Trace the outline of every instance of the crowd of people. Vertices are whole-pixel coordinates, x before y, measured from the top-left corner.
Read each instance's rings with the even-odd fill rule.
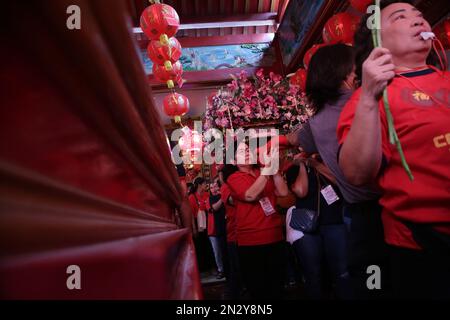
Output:
[[[306,294],[310,299],[322,299],[332,296],[339,299],[416,298],[450,298],[450,150],[437,143],[437,137],[449,135],[450,113],[450,85],[449,72],[432,65],[432,41],[423,39],[419,34],[432,28],[410,1],[381,1],[381,30],[382,48],[373,48],[372,32],[366,23],[370,16],[363,16],[353,46],[339,44],[321,47],[312,58],[308,70],[306,93],[314,110],[314,116],[306,123],[288,135],[279,137],[279,148],[297,148],[300,152],[289,165],[274,173],[261,165],[242,164],[222,166],[218,175],[211,183],[209,196],[205,190],[205,181],[200,177],[194,181],[189,198],[198,231],[196,246],[200,266],[208,250],[205,239],[209,238],[219,277],[226,277],[230,298],[238,299],[244,286],[252,299],[282,299],[289,262],[286,253],[286,241],[290,245],[300,268]],[[410,179],[404,169],[402,160],[395,146],[390,143],[383,98],[385,88],[399,139],[414,178]],[[295,205],[286,211],[277,207],[277,197],[284,197],[291,193],[295,196]],[[250,156],[249,143],[244,141],[235,146],[236,153],[247,160]],[[373,266],[381,272],[374,285],[367,284]]]

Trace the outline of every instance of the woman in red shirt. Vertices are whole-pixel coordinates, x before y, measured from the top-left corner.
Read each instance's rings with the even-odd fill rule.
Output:
[[[194,240],[199,267],[200,271],[208,271],[213,264],[212,259],[212,250],[210,246],[206,229],[206,214],[209,196],[206,190],[206,183],[204,179],[198,176],[194,181],[194,184],[192,188],[192,192],[188,198],[192,210],[193,224],[198,231],[197,237]]]
[[[231,194],[236,207],[236,237],[238,246],[239,260],[244,282],[252,298],[281,298],[283,293],[284,275],[284,262],[283,224],[281,215],[276,212],[276,196],[288,196],[288,187],[279,172],[275,174],[266,168],[261,169],[250,164],[250,155],[248,146],[243,142],[236,147],[236,154],[238,171],[230,176],[226,181],[231,190]],[[242,164],[238,161],[245,158]],[[278,158],[271,161],[279,161]]]
[[[420,12],[407,1],[381,1],[381,37],[383,48],[373,48],[371,34],[366,22],[370,17],[365,15],[355,36],[356,60],[356,70],[362,86],[356,91],[342,111],[337,129],[338,139],[342,147],[340,152],[339,163],[348,181],[356,185],[364,185],[376,179],[383,192],[380,202],[383,208],[382,217],[386,242],[390,248],[392,264],[392,278],[395,296],[405,298],[450,298],[450,156],[448,143],[444,143],[444,137],[449,136],[450,110],[450,73],[426,65],[434,41],[421,38],[421,32],[430,32],[431,28]],[[386,87],[395,128],[415,181],[410,181],[402,166],[402,162],[396,147],[389,143],[388,131],[382,96],[383,91]]]

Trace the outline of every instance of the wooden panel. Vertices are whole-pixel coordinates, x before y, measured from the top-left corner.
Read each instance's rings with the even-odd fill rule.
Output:
[[[220,36],[220,29],[222,28],[215,28],[213,29],[209,29],[208,37],[209,36]]]
[[[186,48],[190,47],[209,46],[225,45],[255,43],[267,43],[273,41],[274,37],[274,33],[266,33],[264,34],[256,34],[233,36],[219,36],[204,38],[200,37],[200,38],[195,37],[185,38],[180,38],[179,41],[182,47]]]
[[[215,22],[219,23],[221,22],[244,21],[253,21],[276,20],[277,13],[265,12],[267,13],[253,13],[245,14],[245,13],[229,15],[224,14],[220,15],[206,16],[185,16],[182,22],[183,24],[200,23],[209,23]]]
[[[308,33],[305,37],[302,44],[295,55],[291,62],[287,68],[286,73],[290,73],[297,69],[302,63],[303,57],[306,51],[315,43],[320,42],[323,26],[330,17],[337,12],[343,11],[344,9],[348,7],[348,3],[337,0],[327,0],[317,15],[315,22]]]
[[[289,0],[280,0],[280,2],[278,8],[277,22],[279,22],[283,20],[284,14],[289,3]]]
[[[271,0],[263,0],[263,4],[264,2],[262,12],[270,12],[271,10]]]
[[[225,11],[222,13],[229,15],[233,14],[234,10],[234,6],[235,0],[222,0],[226,2],[224,3]]]
[[[276,12],[278,8],[279,0],[272,0],[271,5],[271,10],[269,11],[273,12]]]
[[[177,10],[176,1],[174,0],[165,0],[163,3],[168,5],[172,7],[176,10]],[[150,6],[150,3],[149,4]]]
[[[255,27],[255,28],[254,32],[259,34],[262,33],[266,33],[267,31],[267,26],[259,26]]]
[[[260,67],[252,67],[250,68],[236,68],[220,70],[199,71],[193,72],[187,72],[183,73],[183,78],[187,80],[186,84],[184,84],[183,88],[189,89],[193,87],[197,87],[201,86],[223,84],[228,83],[231,79],[230,74],[238,74],[244,70],[250,75],[254,74]],[[148,78],[150,86],[152,86],[152,90],[155,92],[169,92],[166,86],[155,80],[151,74]],[[266,68],[267,67],[262,68],[268,72],[271,71],[278,73],[282,73],[278,65],[274,65],[274,66]]]
[[[225,28],[221,29],[224,30],[224,35],[232,35],[232,29],[234,28]]]
[[[234,14],[240,14],[245,13],[245,0],[235,0],[235,7]],[[244,34],[244,28],[242,27],[237,27],[236,30],[236,34],[240,35]]]
[[[177,13],[180,15],[182,14],[184,16],[191,16],[194,14],[193,9],[192,0],[181,0],[181,11]],[[179,18],[182,20],[182,17]]]
[[[248,0],[249,4],[247,5],[248,9],[247,11],[246,9],[246,13],[258,13],[258,7],[259,5],[258,0]]]

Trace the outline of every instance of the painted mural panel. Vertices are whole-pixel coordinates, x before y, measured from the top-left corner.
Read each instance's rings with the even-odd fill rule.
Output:
[[[183,66],[183,71],[202,71],[234,68],[257,67],[271,67],[275,62],[275,52],[268,42],[260,44],[253,44],[231,45],[183,48],[180,60]],[[146,50],[142,50],[141,55],[145,68],[146,74],[152,74],[152,70],[153,62],[148,58]]]
[[[325,0],[291,0],[287,8],[282,22],[278,30],[280,43],[281,53],[284,66],[287,67],[291,62],[295,54],[300,47],[305,37],[314,23],[317,15],[325,2]]]

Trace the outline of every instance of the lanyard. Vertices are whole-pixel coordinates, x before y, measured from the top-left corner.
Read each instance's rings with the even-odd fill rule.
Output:
[[[403,79],[404,79],[410,83],[413,87],[422,92],[426,94],[437,104],[448,107],[449,106],[447,103],[447,105],[442,101],[441,101],[436,98],[431,94],[430,94],[425,90],[416,84],[414,81],[407,77],[399,73],[398,73],[395,75]],[[429,68],[434,70],[443,77],[443,79],[449,80],[450,81],[445,75],[443,71],[441,71],[436,68],[432,66],[428,66]],[[421,68],[415,68],[418,69],[423,69]],[[413,70],[410,71],[414,71],[414,68]]]

